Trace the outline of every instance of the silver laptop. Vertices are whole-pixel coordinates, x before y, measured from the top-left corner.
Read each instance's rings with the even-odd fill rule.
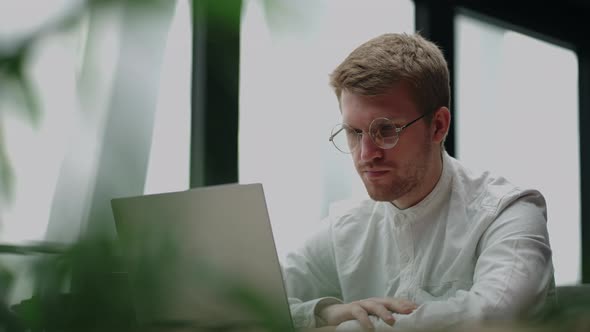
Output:
[[[235,184],[202,188],[179,192],[113,199],[111,203],[122,253],[130,278],[137,321],[142,325],[185,325],[193,329],[230,329],[234,327],[240,330],[255,329],[292,330],[290,312],[265,201],[262,184],[239,185]]]

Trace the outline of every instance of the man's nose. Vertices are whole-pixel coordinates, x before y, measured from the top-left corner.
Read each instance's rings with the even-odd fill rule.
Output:
[[[359,143],[361,161],[366,162],[372,161],[372,160],[383,157],[383,149],[377,146],[372,139],[367,133],[361,136]]]

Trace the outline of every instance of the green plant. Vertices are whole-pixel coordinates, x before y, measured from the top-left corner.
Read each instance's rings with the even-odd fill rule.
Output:
[[[96,331],[132,331],[148,329],[165,330],[172,327],[183,327],[190,330],[207,331],[237,331],[249,326],[232,325],[220,326],[208,325],[208,322],[160,322],[156,325],[143,326],[138,323],[135,316],[132,283],[141,283],[144,290],[159,287],[163,282],[157,278],[166,275],[160,273],[175,257],[174,245],[164,240],[158,254],[141,263],[135,279],[130,278],[123,258],[119,253],[119,243],[107,237],[85,237],[73,245],[68,247],[52,244],[30,247],[20,247],[4,246],[4,254],[36,256],[31,268],[34,282],[34,293],[32,297],[12,306],[8,305],[5,299],[0,303],[0,331],[62,332],[67,331],[91,332]],[[274,307],[258,294],[242,284],[238,279],[219,272],[205,264],[197,264],[186,269],[189,276],[194,276],[195,286],[213,290],[222,297],[224,301],[249,312],[255,319],[257,328],[261,328],[265,331],[287,331],[290,323],[279,319]],[[9,270],[0,268],[0,294],[7,293],[10,287],[13,276]],[[158,297],[154,296],[146,301],[159,301]]]

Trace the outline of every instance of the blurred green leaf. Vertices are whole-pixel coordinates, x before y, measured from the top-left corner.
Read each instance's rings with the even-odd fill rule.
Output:
[[[0,121],[0,203],[9,203],[13,201],[14,197],[14,177],[12,167],[5,151],[5,142],[3,138],[2,121]]]
[[[213,23],[218,24],[222,26],[231,26],[239,22],[241,14],[241,10],[242,0],[226,0],[222,1],[208,0],[194,0],[197,1],[205,2],[208,13],[208,17]]]
[[[32,270],[34,281],[34,296],[14,306],[14,310],[24,326],[33,330],[48,331],[129,331],[133,321],[133,315],[130,295],[127,285],[119,272],[119,263],[114,244],[110,240],[88,237],[63,250],[63,246],[39,245],[33,248],[41,250]],[[32,254],[30,246],[27,250],[20,251]]]
[[[27,47],[23,45],[15,54],[2,56],[0,53],[0,78],[5,81],[0,83],[1,84],[15,83],[18,88],[23,99],[22,101],[24,105],[23,110],[26,114],[25,118],[34,126],[37,127],[40,122],[40,113],[36,98],[29,80],[25,74],[25,68],[28,51]]]
[[[85,237],[64,251],[62,246],[46,245],[28,246],[22,250],[6,247],[5,252],[31,254],[36,248],[40,252],[32,270],[35,282],[35,291],[34,296],[14,306],[13,309],[23,326],[34,331],[130,331],[136,328],[130,284],[127,273],[122,270],[122,260],[118,253],[118,246],[116,242],[106,238]],[[198,264],[187,268],[187,273],[194,275],[195,285],[207,289],[213,289],[228,301],[251,312],[265,331],[287,331],[291,323],[281,320],[274,307],[257,293],[243,285],[240,280],[222,273],[205,264]],[[166,263],[173,259],[176,252],[172,241],[167,241],[163,234],[162,243],[153,259],[143,262],[141,271],[136,271],[141,278],[133,282],[149,281],[154,283],[146,285],[153,287],[162,286],[154,277],[162,274],[153,273],[165,269]],[[199,327],[205,330],[219,330],[215,327]],[[149,301],[159,301],[158,297]]]
[[[9,270],[1,265],[0,266],[0,303],[6,303],[8,294],[13,282],[14,278],[14,274]]]

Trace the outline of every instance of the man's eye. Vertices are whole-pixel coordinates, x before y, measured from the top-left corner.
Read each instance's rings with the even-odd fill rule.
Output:
[[[347,128],[346,130],[346,134],[349,135],[361,134],[362,132],[362,130],[350,128]]]
[[[346,136],[350,136],[354,134],[354,130],[353,130],[349,128],[344,128],[344,134],[345,132]]]
[[[381,127],[379,131],[382,137],[391,137],[396,135],[396,127],[393,125],[385,125]]]

